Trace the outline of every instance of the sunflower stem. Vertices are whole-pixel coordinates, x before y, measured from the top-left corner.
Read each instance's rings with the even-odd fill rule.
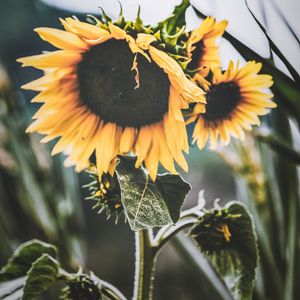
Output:
[[[136,265],[135,274],[134,295],[133,300],[149,300],[153,299],[154,276],[155,270],[156,252],[154,248],[151,244],[150,230],[141,230],[135,233],[136,249]]]

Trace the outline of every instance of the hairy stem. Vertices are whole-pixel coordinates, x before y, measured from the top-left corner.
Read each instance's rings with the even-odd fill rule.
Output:
[[[136,261],[135,278],[134,295],[133,299],[136,300],[146,300],[144,299],[151,300],[153,297],[153,292],[154,280],[156,253],[155,249],[151,246],[150,230],[141,230],[135,233],[136,249]]]

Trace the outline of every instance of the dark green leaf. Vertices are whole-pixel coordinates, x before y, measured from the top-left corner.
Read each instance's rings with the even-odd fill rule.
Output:
[[[178,221],[180,214],[181,209],[183,202],[187,195],[190,190],[190,185],[185,182],[181,177],[177,175],[167,174],[158,175],[156,183],[158,186],[166,204],[168,208],[170,216],[174,223]]]
[[[75,274],[69,273],[60,268],[60,264],[56,259],[57,251],[54,246],[37,240],[33,240],[23,244],[18,248],[5,267],[1,270],[0,293],[0,299],[7,300],[32,300],[37,298],[51,286],[59,281],[65,284],[66,288],[63,290],[62,299],[75,300],[123,300],[126,298],[114,286],[96,277],[93,273],[89,274],[85,274],[80,271]]]
[[[0,271],[0,283],[6,281],[18,278],[18,277],[25,276],[27,272],[31,267],[32,263],[44,254],[48,254],[56,259],[57,253],[56,247],[52,245],[42,242],[38,240],[33,240],[23,244],[15,251],[14,255],[10,258],[8,262]]]
[[[272,134],[267,135],[259,134],[260,133],[256,134],[256,138],[260,141],[270,146],[271,149],[279,154],[284,158],[291,161],[292,163],[296,164],[300,164],[300,153],[293,149],[291,144],[290,146],[288,142],[287,142],[279,138]]]
[[[27,274],[27,279],[23,291],[23,295],[22,300],[30,300],[34,299],[45,291],[53,284],[57,281],[57,279],[59,272],[59,263],[48,254],[43,254],[40,258],[35,261],[30,269]]]
[[[221,278],[223,279],[226,285],[231,291],[236,300],[248,300],[252,299],[252,293],[254,285],[255,273],[258,261],[258,253],[254,228],[252,219],[248,211],[244,205],[239,202],[230,202],[223,208],[216,208],[211,211],[205,211],[205,214],[199,219],[199,223],[194,226],[191,233],[200,248],[208,258]],[[228,231],[225,230],[227,227]]]
[[[121,194],[121,200],[130,225],[133,230],[137,230],[145,228],[161,226],[176,222],[179,216],[181,207],[190,188],[188,184],[182,180],[181,176],[165,174],[157,177],[156,182],[153,182],[149,176],[144,170],[135,168],[135,158],[122,157],[117,167],[117,171]]]

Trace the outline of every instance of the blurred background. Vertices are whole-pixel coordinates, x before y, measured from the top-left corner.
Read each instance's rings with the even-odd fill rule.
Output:
[[[20,86],[39,77],[39,71],[29,68],[22,69],[16,62],[17,58],[53,49],[48,44],[41,41],[33,31],[35,27],[61,27],[58,18],[75,15],[83,19],[87,13],[98,15],[100,5],[111,18],[118,18],[119,6],[118,1],[106,0],[81,1],[67,0],[0,0],[0,224],[0,267],[4,264],[15,248],[22,242],[35,238],[57,244],[66,269],[75,271],[78,263],[95,272],[97,276],[117,286],[127,297],[131,297],[134,272],[134,234],[121,218],[116,226],[114,219],[107,221],[105,214],[98,215],[92,203],[83,199],[88,195],[81,187],[89,181],[87,173],[75,174],[74,169],[65,169],[62,164],[64,157],[60,156],[50,157],[51,146],[38,143],[41,136],[23,133],[38,105],[29,103],[35,92],[21,90]],[[186,208],[195,205],[199,191],[204,190],[209,207],[215,198],[220,198],[222,203],[237,199],[247,202],[257,218],[266,218],[258,226],[260,231],[259,236],[268,237],[262,246],[262,263],[258,276],[258,286],[255,295],[256,299],[284,299],[272,296],[271,286],[278,281],[284,290],[286,273],[280,273],[288,270],[284,242],[274,247],[273,235],[281,238],[285,234],[273,212],[268,209],[272,197],[286,197],[287,201],[298,201],[289,199],[287,189],[299,190],[297,172],[300,171],[284,159],[278,164],[278,157],[270,157],[270,150],[256,145],[254,138],[250,136],[244,145],[236,143],[221,152],[201,151],[191,146],[191,155],[187,158],[190,167],[189,174],[182,174],[185,179],[192,184],[192,189],[185,203]],[[299,43],[295,37],[300,35],[299,16],[300,2],[296,0],[249,0],[249,4],[257,17],[267,29],[273,40],[296,70],[300,70],[300,56]],[[155,299],[209,299],[209,293],[189,266],[170,245],[159,255],[155,293]],[[215,16],[218,20],[229,19],[228,31],[239,40],[263,57],[270,56],[268,41],[248,11],[244,1],[232,0],[197,0],[191,1],[203,14]],[[169,16],[179,1],[121,0],[126,19],[134,19],[140,4],[141,16],[145,23],[155,23]],[[299,150],[299,134],[296,123],[279,108],[275,116],[265,117],[263,129],[274,125],[274,120],[279,118],[281,126],[286,127],[294,147]],[[243,61],[243,57],[223,38],[220,42],[222,64],[226,67],[230,59]],[[268,182],[280,179],[278,168],[281,163],[297,177],[295,186],[283,184],[270,186]],[[187,29],[194,29],[201,21],[190,8],[187,12]],[[273,268],[275,259],[279,260],[278,270],[269,283],[264,276],[264,270]],[[276,169],[265,168],[265,157],[277,160]],[[274,54],[273,59],[278,68],[290,76],[284,64]],[[274,217],[276,224],[271,223]]]

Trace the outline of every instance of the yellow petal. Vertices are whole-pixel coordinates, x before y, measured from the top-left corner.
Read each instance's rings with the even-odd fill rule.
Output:
[[[177,174],[177,172],[175,168],[173,158],[166,141],[166,137],[165,136],[162,124],[156,124],[158,125],[153,125],[154,130],[156,139],[159,146],[159,161],[160,161],[164,168],[173,174]]]
[[[131,48],[132,53],[140,53],[142,55],[151,63],[151,60],[149,56],[140,48],[138,46],[136,43],[136,42],[131,36],[127,35],[126,36],[126,40],[128,43],[130,50]]]
[[[205,92],[201,89],[194,83],[186,77],[183,71],[178,63],[166,53],[153,47],[154,46],[149,46],[149,52],[152,58],[156,63],[159,67],[163,69],[165,73],[167,73],[170,80],[172,84],[177,90],[184,98],[188,102],[199,102],[206,103],[205,96],[204,97]]]
[[[32,90],[37,91],[44,91],[48,89],[50,85],[51,84],[56,81],[58,81],[63,77],[67,75],[68,75],[74,71],[74,68],[62,68],[64,69],[59,69],[53,72],[45,74],[45,75],[37,79],[22,86],[21,88],[24,89]]]
[[[110,33],[106,30],[98,26],[70,18],[66,18],[66,20],[60,19],[65,28],[65,29],[78,35],[86,39],[95,40],[101,38],[101,37],[110,36]]]
[[[144,50],[148,50],[150,44],[156,40],[156,39],[153,35],[141,33],[138,33],[136,41],[137,46]]]
[[[88,48],[87,44],[81,40],[78,36],[72,33],[57,29],[51,28],[42,27],[40,28],[35,28],[34,31],[36,31],[42,39],[50,43],[54,46],[61,49],[70,50],[77,50],[81,51],[89,49]]]
[[[167,143],[171,153],[178,164],[184,171],[188,171],[188,166],[184,157],[182,153],[182,151],[188,147],[188,145],[184,145],[183,142],[187,141],[185,125],[184,122],[180,122],[176,121],[173,117],[168,114],[167,113],[164,117],[163,126],[164,124],[164,131]],[[184,137],[178,138],[178,132],[180,132],[186,136]],[[182,126],[183,130],[180,130]]]
[[[116,157],[119,142],[118,137],[118,129],[116,124],[112,123],[107,123],[100,132],[96,151],[97,168],[99,177],[100,179],[103,173],[107,173],[109,169],[111,161]]]
[[[79,52],[73,51],[63,50],[59,50],[57,51],[49,52],[44,54],[36,55],[17,59],[18,62],[22,63],[22,66],[33,66],[33,67],[42,69],[45,68],[62,68],[72,66],[77,64],[81,59],[81,55]]]
[[[125,127],[124,131],[123,131],[120,143],[120,152],[123,153],[127,153],[131,151],[134,143],[135,141],[135,128],[131,127]]]
[[[115,39],[126,39],[126,35],[127,35],[125,31],[119,27],[117,26],[112,23],[110,23],[108,27],[109,27],[109,30],[112,35]]]
[[[155,181],[157,173],[158,166],[159,152],[159,147],[158,142],[155,137],[153,140],[152,138],[152,144],[146,157],[145,158],[145,165],[149,173],[152,180]],[[154,136],[155,136],[155,131],[151,126],[151,135]]]
[[[137,138],[135,146],[135,153],[137,157],[137,160],[135,166],[138,167],[139,167],[144,160],[148,152],[152,142],[152,132],[149,126],[144,126],[140,128]]]

